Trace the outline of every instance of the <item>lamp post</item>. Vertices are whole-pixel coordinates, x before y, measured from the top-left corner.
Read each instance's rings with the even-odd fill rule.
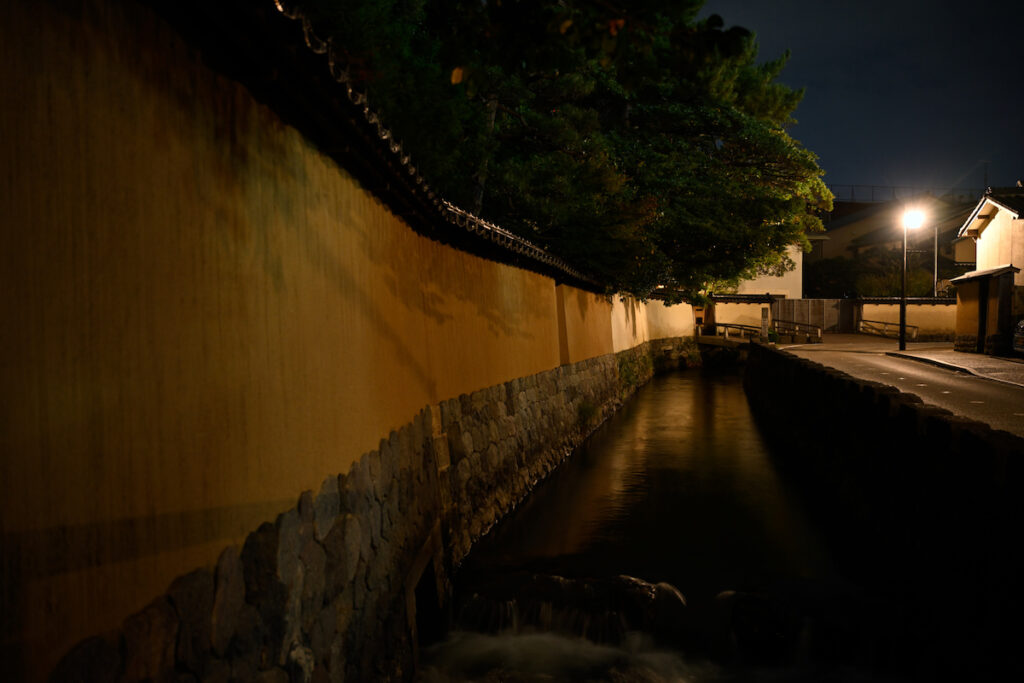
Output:
[[[903,352],[906,348],[906,316],[907,294],[907,238],[908,230],[920,227],[924,221],[924,213],[917,209],[909,208],[904,211],[902,218],[903,233],[902,248],[902,273],[901,284],[902,290],[900,304],[899,339],[899,350]]]

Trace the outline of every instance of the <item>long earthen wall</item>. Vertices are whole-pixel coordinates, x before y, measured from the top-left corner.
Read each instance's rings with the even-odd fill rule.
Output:
[[[131,1],[12,1],[0,6],[0,67],[6,95],[0,111],[0,316],[0,381],[5,399],[0,430],[0,469],[3,546],[3,679],[40,681],[77,642],[60,671],[87,670],[132,680],[179,671],[201,679],[231,672],[243,679],[257,671],[361,671],[375,633],[395,636],[395,667],[408,671],[415,622],[409,590],[431,575],[439,586],[470,545],[621,399],[620,366],[633,388],[662,351],[679,356],[678,338],[693,334],[690,307],[613,303],[612,299],[442,245],[414,233],[370,192],[240,85],[206,66],[200,53],[148,9]]]

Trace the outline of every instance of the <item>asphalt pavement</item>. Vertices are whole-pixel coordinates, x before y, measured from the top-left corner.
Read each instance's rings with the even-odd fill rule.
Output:
[[[918,396],[925,402],[947,409],[956,414],[987,423],[993,427],[1024,436],[1024,359],[1004,358],[954,351],[951,342],[908,342],[906,351],[898,351],[898,340],[859,334],[825,334],[821,344],[779,345],[785,351],[839,370],[858,378],[881,382]]]

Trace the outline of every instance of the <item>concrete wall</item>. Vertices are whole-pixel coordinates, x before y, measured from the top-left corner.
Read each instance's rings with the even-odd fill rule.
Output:
[[[908,302],[907,309],[907,324],[918,326],[918,338],[927,337],[948,337],[956,334],[957,322],[957,306],[952,304],[932,304]],[[899,324],[899,303],[888,304],[864,303],[861,309],[860,319]]]
[[[609,298],[554,284],[549,278],[461,253],[416,235],[346,173],[237,85],[207,69],[175,33],[139,5],[93,0],[77,4],[17,1],[0,6],[0,67],[8,106],[0,107],[0,227],[3,333],[0,337],[0,383],[6,396],[0,437],[4,573],[3,657],[9,680],[40,678],[73,643],[90,634],[112,631],[190,569],[214,566],[225,547],[242,543],[254,529],[294,506],[296,496],[348,471],[361,472],[368,454],[387,452],[381,441],[442,401],[600,358],[650,339],[643,305],[617,318]],[[166,605],[139,618],[162,619]],[[683,330],[675,321],[660,329]]]

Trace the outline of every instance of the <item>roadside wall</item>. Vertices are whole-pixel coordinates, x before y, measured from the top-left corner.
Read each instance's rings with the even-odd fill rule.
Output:
[[[750,325],[760,328],[762,317],[762,308],[770,308],[769,304],[729,302],[715,301],[714,306],[715,323],[722,323]]]
[[[646,305],[634,304],[629,318],[606,297],[556,284],[544,276],[481,259],[420,237],[241,86],[210,71],[175,33],[140,5],[102,0],[74,4],[17,0],[0,6],[0,71],[11,106],[0,107],[1,314],[8,324],[0,340],[0,381],[6,396],[0,440],[3,540],[3,679],[40,681],[73,644],[95,633],[63,661],[62,676],[88,671],[136,680],[177,671],[249,679],[259,668],[361,672],[376,637],[396,634],[393,661],[406,668],[415,619],[407,594],[430,566],[439,587],[471,543],[620,401],[619,362],[650,368]],[[683,331],[689,306],[657,309],[662,330]]]
[[[918,339],[952,339],[956,333],[957,305],[953,303],[947,304],[930,304],[907,302],[907,324],[918,326]],[[861,307],[860,319],[899,324],[899,303],[885,304],[863,303]]]

